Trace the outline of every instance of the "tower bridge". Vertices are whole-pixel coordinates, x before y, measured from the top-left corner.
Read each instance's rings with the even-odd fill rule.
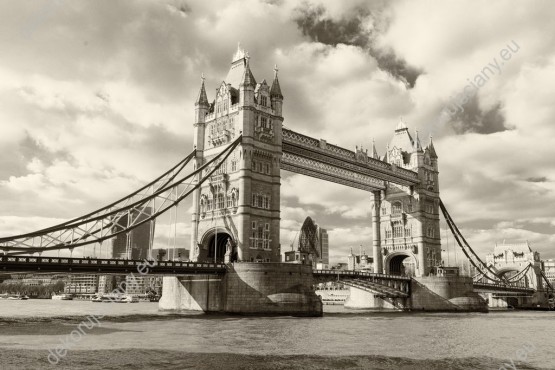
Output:
[[[99,210],[52,227],[22,235],[0,238],[0,249],[5,255],[1,261],[3,270],[47,268],[73,272],[76,265],[80,271],[92,271],[103,264],[116,272],[121,264],[109,260],[91,263],[71,259],[66,262],[40,257],[43,252],[74,249],[99,244],[128,233],[142,225],[149,225],[153,231],[155,219],[174,210],[186,198],[192,197],[190,262],[186,265],[161,266],[158,271],[165,274],[175,270],[175,276],[165,276],[161,308],[253,313],[321,314],[321,305],[312,288],[314,282],[336,277],[336,273],[314,271],[308,266],[281,263],[280,234],[280,171],[285,170],[336,183],[368,192],[373,238],[374,275],[346,274],[338,277],[346,283],[372,293],[375,299],[402,299],[404,308],[445,309],[462,308],[461,300],[475,298],[472,279],[460,277],[432,277],[432,271],[441,264],[441,248],[439,214],[441,210],[461,248],[481,274],[481,290],[504,288],[504,292],[530,294],[530,289],[543,290],[542,280],[534,287],[515,286],[525,273],[519,272],[509,277],[501,275],[474,253],[456,226],[439,197],[438,158],[431,137],[427,145],[422,145],[417,131],[412,137],[404,121],[399,122],[384,155],[380,156],[373,145],[371,152],[358,148],[354,151],[284,128],[282,110],[284,100],[276,67],[271,85],[264,80],[257,82],[251,70],[249,54],[238,47],[226,77],[219,85],[214,99],[209,101],[203,76],[195,104],[193,150],[188,156],[161,176],[137,191]],[[415,265],[415,279],[401,278],[401,263],[408,258]],[[210,273],[222,274],[220,279],[210,279]],[[28,255],[38,253],[40,258],[32,261]],[[204,264],[214,266],[206,271]],[[458,299],[457,303],[442,301]]]

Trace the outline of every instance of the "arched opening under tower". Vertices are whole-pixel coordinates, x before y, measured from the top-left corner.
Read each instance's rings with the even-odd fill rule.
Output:
[[[210,262],[223,263],[225,258],[226,253],[228,248],[228,242],[230,247],[231,256],[230,261],[233,262],[237,260],[236,256],[237,254],[236,250],[233,246],[235,245],[233,238],[229,233],[225,232],[220,232],[218,229],[218,232],[213,231],[207,234],[203,239],[203,246],[206,252],[204,260]]]
[[[412,256],[401,254],[402,255],[397,255],[393,257],[389,260],[388,271],[389,275],[395,275],[412,277],[415,276],[416,270],[415,260]]]

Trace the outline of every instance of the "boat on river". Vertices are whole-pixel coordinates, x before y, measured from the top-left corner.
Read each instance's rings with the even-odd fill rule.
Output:
[[[53,300],[73,300],[73,296],[69,294],[55,294],[50,298]]]

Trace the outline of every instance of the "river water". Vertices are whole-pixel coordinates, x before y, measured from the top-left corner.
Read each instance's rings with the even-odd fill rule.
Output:
[[[340,306],[326,306],[323,318],[249,317],[205,314],[193,312],[179,314],[158,312],[157,303],[122,304],[43,300],[13,301],[2,300],[0,304],[0,369],[40,369],[44,368],[79,369],[338,369],[555,369],[555,312],[529,311],[502,311],[486,313],[384,313],[346,309]],[[88,319],[86,315],[97,315],[96,319]]]

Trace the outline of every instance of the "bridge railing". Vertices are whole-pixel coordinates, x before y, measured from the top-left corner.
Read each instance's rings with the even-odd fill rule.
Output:
[[[394,275],[358,271],[346,270],[333,270],[315,269],[312,274],[321,275],[337,275],[341,276],[368,277],[382,278],[386,279],[397,280],[409,281],[412,279],[409,277]]]
[[[48,257],[14,256],[0,256],[0,263],[3,264],[7,263],[14,264],[51,264],[74,265],[116,266],[138,266],[147,263],[151,266],[162,267],[202,268],[218,268],[225,269],[226,265],[222,263],[208,263],[196,262],[174,261],[160,261],[109,259],[87,258]]]
[[[534,288],[514,285],[510,285],[495,283],[476,283],[477,282],[473,283],[474,288],[483,289],[488,289],[488,288],[492,289],[494,288],[500,290],[509,290],[513,291],[517,290],[522,291],[534,291]]]

